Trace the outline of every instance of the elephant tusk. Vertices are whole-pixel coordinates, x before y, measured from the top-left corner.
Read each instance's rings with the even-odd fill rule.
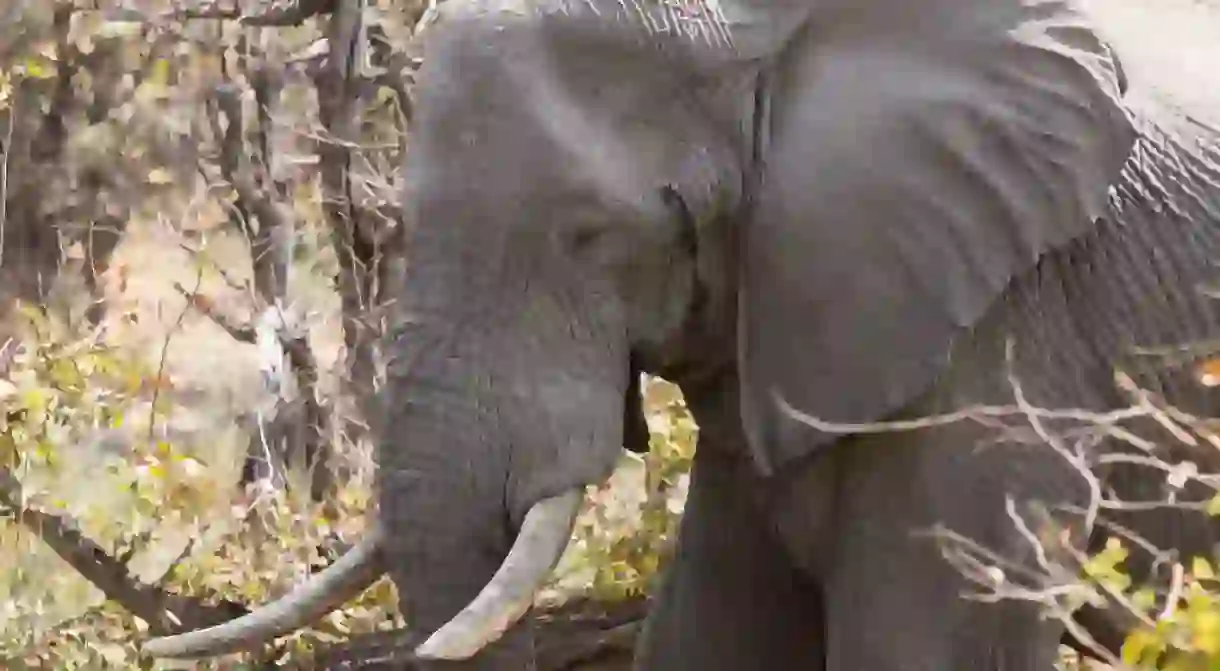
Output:
[[[384,532],[379,523],[367,537],[328,568],[312,577],[287,595],[239,618],[221,624],[176,635],[154,638],[142,645],[142,652],[154,658],[198,658],[221,655],[257,647],[267,641],[310,624],[359,594],[376,581],[385,571],[382,552]]]
[[[483,589],[468,606],[416,648],[416,656],[428,659],[455,660],[468,659],[501,636],[522,617],[532,604],[535,592],[557,563],[565,550],[583,497],[583,491],[578,489],[537,502],[527,513],[517,538],[501,566]]]

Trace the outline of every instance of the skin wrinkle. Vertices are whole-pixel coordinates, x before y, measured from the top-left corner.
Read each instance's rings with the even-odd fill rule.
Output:
[[[1151,251],[1149,266],[1157,276],[1162,276],[1166,273],[1175,273],[1174,269],[1163,261],[1164,248],[1153,244],[1148,238],[1148,232],[1142,229],[1133,232],[1138,235]],[[1176,188],[1171,191],[1165,190],[1166,184],[1163,180],[1159,180],[1159,187],[1172,197],[1165,200],[1170,205],[1168,209],[1163,211],[1163,215],[1174,215],[1164,219],[1170,222],[1188,214],[1175,203],[1181,198],[1183,189]],[[1165,300],[1184,312],[1178,314],[1191,314],[1189,296],[1178,297],[1176,290],[1173,296],[1165,296]],[[1176,156],[1160,154],[1156,157],[1166,163],[1181,165]],[[1159,169],[1149,170],[1149,174],[1155,174]],[[1162,287],[1166,283],[1162,279]],[[1178,286],[1173,283],[1168,286]],[[1169,223],[1165,225],[1174,225]]]
[[[968,268],[973,281],[986,283],[994,291],[998,291],[1001,287],[992,270],[983,266],[985,254],[965,254],[965,250],[974,250],[977,246],[969,243],[966,232],[974,228],[975,213],[946,205],[937,206],[934,202],[945,199],[945,190],[933,187],[920,189],[908,187],[902,192],[914,194],[930,203],[929,214],[948,212],[956,223],[944,226],[943,230],[952,241],[948,244],[925,237],[916,238],[931,247],[940,246],[960,253],[953,255],[956,263]],[[953,133],[932,129],[922,125],[915,125],[912,132],[924,142],[922,148],[928,156],[940,156],[938,177],[945,173],[959,175],[957,181],[980,187],[986,192],[1000,195],[1015,180],[1005,180],[1000,185],[986,179],[987,171],[969,148],[952,146]],[[1019,227],[1012,225],[1018,219],[1011,214],[1022,199],[1011,197],[996,199],[983,197],[974,201],[995,205],[993,214],[1007,223],[998,229],[1008,234],[1007,244],[997,245],[1001,250],[1037,249],[1037,242],[1018,241]],[[968,300],[960,295],[946,303],[956,309],[948,316],[964,327],[970,322],[960,315],[973,311],[969,307],[961,308]],[[926,294],[932,296],[955,295],[952,286],[939,290],[925,289]],[[919,275],[926,275],[911,267],[908,273],[912,282],[919,282]],[[981,138],[975,122],[966,120],[977,140]],[[926,254],[902,254],[905,259],[927,258]]]
[[[1216,227],[1204,228],[1195,223],[1209,221],[1199,209],[1190,218],[1176,219],[1136,217],[1120,228],[1108,222],[1102,230],[1108,232],[1090,245],[1104,254],[1112,248],[1121,254],[1102,271],[1072,277],[1082,292],[1074,303],[1101,307],[1104,312],[1083,322],[1083,315],[1075,315],[1075,328],[1085,334],[1096,325],[1122,324],[1120,331],[1136,338],[1131,344],[1149,346],[1205,337],[1217,329],[1216,315],[1207,300],[1191,292],[1169,291],[1168,287],[1188,287],[1215,274],[1217,270],[1197,246],[1171,242],[1175,239],[1187,242],[1202,234],[1214,241],[1220,236]],[[1147,382],[1163,383],[1171,372],[1145,358],[1138,371]],[[1142,211],[1140,206],[1157,198],[1152,192],[1143,191],[1129,209],[1131,214]],[[1185,157],[1170,158],[1170,146],[1153,146],[1166,164]],[[1175,249],[1175,260],[1168,265],[1155,259],[1167,248]],[[1140,307],[1137,313],[1127,307]],[[1122,267],[1126,272],[1113,272]],[[1148,302],[1144,297],[1157,297]],[[1122,230],[1121,236],[1111,232]]]
[[[1220,217],[1220,206],[1208,200],[1204,195],[1207,188],[1215,189],[1220,187],[1220,171],[1208,165],[1180,165],[1186,178],[1181,178],[1177,195],[1187,200],[1188,204],[1197,210],[1204,210],[1209,216]]]
[[[1020,184],[1022,188],[1035,191],[1036,195],[1032,193],[1025,193],[1020,196],[1005,198],[1005,204],[1010,211],[1023,212],[1016,219],[1029,215],[1023,211],[1027,201],[1043,201],[1055,198],[1054,190],[1048,188],[1040,176],[1034,153],[1025,149],[1026,145],[1037,141],[1039,134],[1038,129],[1027,127],[1023,118],[1005,114],[1003,110],[994,110],[997,116],[1008,117],[1005,124],[988,123],[984,117],[979,120],[984,140],[996,143],[994,150],[1016,158],[1010,168],[1021,173],[1021,177],[1013,180],[1010,189]],[[1029,240],[1019,245],[1013,240],[1014,248],[1034,248]],[[1014,132],[1009,128],[1010,124],[1020,129],[1022,133],[1019,141]]]
[[[1084,216],[1091,219],[1096,219],[1104,208],[1106,197],[1083,191],[1085,184],[1109,183],[1110,177],[1099,173],[1090,176],[1095,179],[1072,179],[1071,170],[1081,170],[1081,167],[1054,161],[1065,153],[1069,155],[1073,148],[1070,141],[1076,135],[1041,133],[1039,138],[1056,148],[1046,153],[1048,160],[1043,169],[1050,173],[1056,172],[1060,174],[1046,174],[1043,178],[1048,184],[1060,180],[1078,184],[1078,191],[1067,198],[1067,194],[1058,193],[1058,207],[1051,210],[1053,216],[1072,217],[1079,216],[1077,204],[1084,204],[1085,208]],[[1080,136],[1088,136],[1087,129],[1097,121],[1088,119],[1091,111],[1089,106],[1079,102],[1070,100],[1068,91],[1058,90],[1043,83],[1044,80],[1031,81],[1028,77],[1022,77],[1021,86],[1038,91],[1044,95],[1057,96],[1059,103],[1065,103],[1076,112],[1080,113],[1076,120],[1080,123],[1075,128]]]
[[[1139,318],[1140,313],[1147,315],[1149,311],[1156,310],[1156,305],[1145,305],[1147,294],[1142,291],[1150,282],[1144,281],[1136,274],[1141,265],[1145,262],[1143,256],[1133,249],[1129,242],[1117,246],[1113,253],[1117,263],[1124,263],[1132,272],[1122,274],[1114,279],[1127,300],[1114,301],[1117,307],[1116,311],[1121,312],[1124,319],[1123,324],[1128,327],[1121,331],[1120,340],[1123,349],[1119,350],[1120,355],[1124,355],[1141,342],[1147,342],[1150,335],[1147,330],[1147,326],[1150,322]],[[1106,246],[1101,249],[1108,250],[1112,246]]]
[[[1160,294],[1167,307],[1185,321],[1189,334],[1202,334],[1206,332],[1206,325],[1201,319],[1202,315],[1194,308],[1197,301],[1193,300],[1193,289],[1190,282],[1185,281],[1175,264],[1181,264],[1182,268],[1190,268],[1189,257],[1185,254],[1176,254],[1171,246],[1151,245],[1152,261],[1160,279]],[[1180,287],[1180,290],[1172,291],[1168,287]]]
[[[1084,299],[1077,286],[1069,286],[1065,288],[1068,303],[1072,305],[1081,322],[1095,329],[1098,334],[1097,339],[1101,347],[1114,347],[1115,339],[1115,323],[1102,321],[1100,313],[1092,303]],[[1085,376],[1087,371],[1101,370],[1105,363],[1094,348],[1088,348],[1081,339],[1074,339],[1072,351],[1065,356],[1075,368],[1074,382],[1082,389],[1086,382]],[[1068,272],[1073,268],[1083,276],[1085,282],[1096,281],[1092,262],[1092,246],[1085,242],[1070,247],[1056,266],[1060,273]]]

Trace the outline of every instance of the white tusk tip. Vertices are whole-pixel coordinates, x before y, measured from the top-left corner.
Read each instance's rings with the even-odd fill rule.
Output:
[[[469,659],[477,650],[469,650],[470,646],[462,646],[460,641],[448,640],[450,636],[445,636],[443,632],[436,632],[414,650],[416,657],[429,660],[448,660],[453,661]]]

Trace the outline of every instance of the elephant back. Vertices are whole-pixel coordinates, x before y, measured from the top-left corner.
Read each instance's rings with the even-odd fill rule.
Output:
[[[1115,382],[1118,371],[1155,400],[1204,418],[1220,413],[1220,390],[1210,362],[1220,358],[1220,174],[1220,131],[1186,120],[1149,97],[1128,100],[1138,135],[1134,148],[1110,194],[1106,215],[1095,230],[1042,257],[1036,267],[1015,280],[975,329],[955,347],[950,368],[940,386],[951,391],[942,407],[960,408],[973,403],[1012,404],[1014,377],[1030,402],[1038,406],[1103,411],[1129,406],[1136,400]]]

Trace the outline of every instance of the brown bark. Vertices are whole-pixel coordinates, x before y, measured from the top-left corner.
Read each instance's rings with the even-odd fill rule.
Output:
[[[538,656],[538,671],[630,671],[635,643],[647,611],[648,603],[643,597],[614,603],[580,600],[555,608],[538,611],[534,615]],[[419,668],[409,651],[419,641],[418,636],[401,631],[356,636],[346,644],[322,651],[311,659],[283,665],[276,668],[376,671],[409,671]]]
[[[48,80],[24,79],[18,83],[12,104],[0,112],[0,318],[16,300],[40,304],[59,274],[63,260],[62,250],[77,242],[83,243],[86,259],[80,270],[86,287],[96,299],[87,316],[96,323],[102,316],[102,297],[97,295],[99,274],[104,270],[126,227],[128,210],[121,178],[102,166],[66,166],[64,155],[71,121],[82,113],[89,124],[100,124],[120,101],[115,100],[116,81],[128,73],[120,65],[119,43],[102,40],[88,53],[81,52],[69,33],[71,18],[76,9],[70,2],[59,2],[55,7],[52,27],[57,41],[57,73]],[[87,100],[75,90],[73,79],[86,72],[93,83]]]

